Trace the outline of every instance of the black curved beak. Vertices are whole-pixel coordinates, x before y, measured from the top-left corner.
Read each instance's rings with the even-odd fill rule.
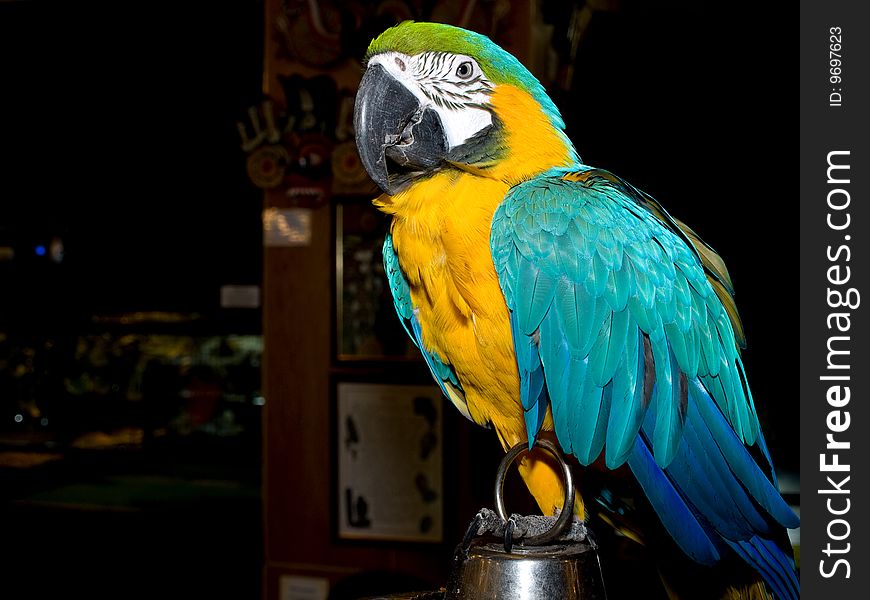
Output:
[[[354,125],[357,145],[362,164],[373,181],[387,194],[393,195],[412,179],[438,166],[448,151],[448,143],[440,118],[434,110],[422,106],[415,96],[381,66],[376,64],[369,67],[363,77],[356,96],[354,116]]]

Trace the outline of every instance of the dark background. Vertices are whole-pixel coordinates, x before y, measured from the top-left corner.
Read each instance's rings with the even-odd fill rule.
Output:
[[[262,278],[261,193],[248,182],[235,124],[261,96],[263,42],[262,1],[229,0],[218,2],[0,2],[0,246],[14,246],[15,260],[0,263],[0,335],[17,345],[41,347],[45,339],[72,354],[78,335],[119,339],[129,334],[192,336],[261,333],[261,311],[221,311],[218,292],[222,284],[259,285]],[[242,436],[223,438],[202,433],[145,440],[144,445],[89,450],[39,444],[43,436],[37,420],[35,439],[25,448],[12,430],[17,398],[0,391],[4,451],[63,452],[63,459],[30,469],[0,468],[0,598],[92,597],[97,598],[259,598],[263,556],[260,472],[259,406],[243,405],[256,420]],[[98,416],[82,413],[66,421],[49,413],[53,444],[80,424],[96,431],[117,426],[117,412],[137,414],[147,402],[128,402],[118,394],[106,399]],[[177,325],[148,323],[125,329],[93,319],[133,311],[166,311],[200,318]],[[157,407],[171,415],[185,404],[173,386],[186,384],[167,366],[152,383],[167,388]],[[61,265],[35,255],[34,248],[61,236],[66,254]],[[86,399],[62,396],[58,404],[79,406]]]
[[[236,123],[260,97],[262,74],[262,4],[258,1],[232,0],[224,2],[128,3],[103,2],[41,3],[28,1],[0,3],[0,116],[2,158],[0,173],[0,245],[11,243],[18,247],[14,268],[0,263],[0,320],[32,319],[34,327],[57,315],[58,325],[87,318],[92,314],[139,310],[194,311],[213,315],[219,306],[219,287],[224,284],[259,284],[261,277],[261,194],[247,181]],[[55,234],[63,237],[66,257],[61,268],[33,256],[34,245],[48,243]],[[248,329],[260,329],[255,319]]]

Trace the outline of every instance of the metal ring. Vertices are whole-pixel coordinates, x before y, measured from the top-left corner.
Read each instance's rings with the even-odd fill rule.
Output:
[[[562,533],[573,517],[574,489],[573,479],[570,468],[564,459],[560,450],[550,440],[538,439],[535,445],[550,453],[559,463],[562,468],[565,487],[565,495],[563,508],[552,527],[548,530],[541,534],[523,539],[522,543],[526,545],[542,545],[556,540]],[[529,450],[527,443],[521,442],[513,447],[502,460],[498,468],[495,485],[495,502],[496,512],[503,521],[507,522],[508,518],[503,496],[504,481],[508,469],[516,460],[519,455]]]

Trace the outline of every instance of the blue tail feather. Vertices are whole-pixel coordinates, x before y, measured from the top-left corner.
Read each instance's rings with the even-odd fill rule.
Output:
[[[765,540],[755,536],[750,541],[726,541],[736,553],[759,572],[775,594],[779,600],[798,600],[800,596],[800,585],[791,560],[778,546],[769,540]]]
[[[666,529],[685,553],[699,563],[712,566],[719,560],[720,555],[708,531],[701,524],[693,512],[665,474],[658,466],[642,436],[638,434],[634,448],[627,462]]]
[[[689,404],[681,442],[673,461],[667,468],[661,469],[650,453],[648,440],[655,431],[657,406],[654,402],[649,408],[629,464],[666,528],[681,548],[695,558],[687,548],[694,548],[691,530],[700,528],[715,546],[725,542],[744,560],[758,571],[779,599],[784,600],[799,597],[799,586],[792,559],[769,536],[774,536],[788,516],[798,520],[777,493],[777,502],[772,502],[772,484],[766,472],[768,465],[759,465],[733,432],[723,439],[722,434],[727,426],[713,399],[698,385]],[[763,438],[759,436],[760,451],[766,460],[769,456]],[[665,511],[682,512],[681,522],[674,523],[675,517]],[[680,507],[672,495],[678,496],[685,508]],[[781,508],[786,505],[787,515]]]

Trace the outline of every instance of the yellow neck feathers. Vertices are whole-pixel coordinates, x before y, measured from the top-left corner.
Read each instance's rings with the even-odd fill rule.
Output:
[[[495,90],[490,100],[495,113],[501,121],[505,131],[505,139],[508,150],[507,156],[492,168],[491,176],[512,186],[527,180],[555,167],[569,166],[575,162],[576,156],[570,143],[564,135],[554,127],[549,118],[542,110],[540,106],[528,93],[511,86],[502,85]]]

